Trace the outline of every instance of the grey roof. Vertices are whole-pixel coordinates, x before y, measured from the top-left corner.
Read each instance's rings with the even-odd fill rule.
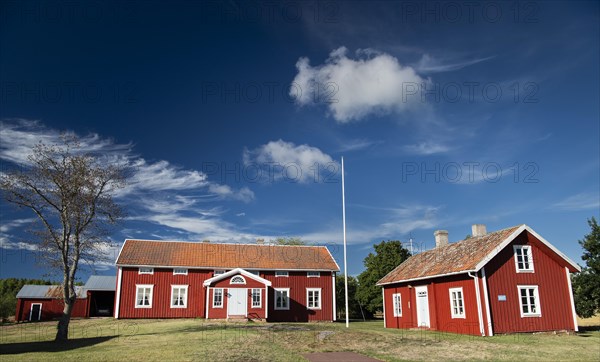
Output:
[[[84,287],[86,290],[109,291],[116,291],[116,276],[105,276],[91,275]]]
[[[19,298],[26,298],[49,299],[55,299],[62,298],[62,291],[60,285],[24,285],[18,293],[16,297]],[[84,288],[80,286],[76,286],[75,289],[78,299],[85,299],[87,296]]]

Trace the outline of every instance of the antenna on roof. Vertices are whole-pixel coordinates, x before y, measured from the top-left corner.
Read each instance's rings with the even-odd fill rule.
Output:
[[[409,250],[411,255],[413,255],[413,242],[412,233],[413,232],[409,233]]]

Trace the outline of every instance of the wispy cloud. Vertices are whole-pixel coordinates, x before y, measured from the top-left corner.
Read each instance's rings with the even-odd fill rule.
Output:
[[[348,57],[346,47],[341,47],[332,51],[323,65],[311,66],[307,57],[300,58],[296,64],[298,72],[290,89],[290,95],[301,106],[312,104],[326,104],[334,119],[341,124],[362,119],[368,115],[387,114],[415,109],[422,102],[420,97],[404,97],[407,85],[418,89],[420,85],[429,81],[418,75],[413,67],[401,65],[398,59],[388,54],[369,49],[358,49],[355,59]]]
[[[459,70],[468,66],[472,65],[489,60],[495,58],[495,56],[491,56],[483,58],[479,58],[468,60],[449,62],[445,62],[439,59],[437,59],[425,53],[415,66],[415,68],[418,73],[425,74],[445,72],[449,72]]]
[[[592,209],[596,209],[596,210],[600,208],[600,196],[598,193],[588,192],[583,192],[568,197],[552,205],[552,209],[553,208],[557,210],[576,211]]]
[[[403,148],[406,153],[417,155],[430,155],[434,154],[445,153],[451,150],[451,147],[445,145],[441,143],[436,143],[431,141],[422,142],[417,144],[405,145]]]
[[[350,152],[362,150],[370,148],[383,143],[383,141],[377,141],[365,139],[354,139],[350,140],[346,140],[342,141],[339,148],[339,152]]]

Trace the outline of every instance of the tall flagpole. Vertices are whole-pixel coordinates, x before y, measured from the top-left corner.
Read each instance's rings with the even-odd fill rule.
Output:
[[[349,311],[348,296],[348,285],[347,262],[347,256],[346,233],[346,226],[345,203],[345,199],[344,166],[344,161],[342,156],[341,160],[342,174],[342,196],[343,218],[343,238],[344,260],[344,265],[345,287],[345,308],[346,324],[346,328],[349,328],[349,316],[348,309]]]

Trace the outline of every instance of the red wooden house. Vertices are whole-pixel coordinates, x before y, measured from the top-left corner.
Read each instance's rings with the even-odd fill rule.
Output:
[[[211,319],[245,318],[272,321],[335,321],[335,273],[340,269],[326,246],[287,246],[258,244],[238,244],[136,240],[125,240],[116,262],[118,270],[115,309],[115,318],[188,318],[199,317]]]
[[[579,266],[569,259],[546,240],[525,224],[490,233],[486,232],[484,225],[473,225],[472,237],[449,245],[447,231],[439,230],[435,232],[436,248],[410,257],[377,283],[383,290],[385,328],[413,328],[420,327],[449,332],[486,336],[508,333],[559,330],[578,330],[571,285],[570,273],[580,271]]]

